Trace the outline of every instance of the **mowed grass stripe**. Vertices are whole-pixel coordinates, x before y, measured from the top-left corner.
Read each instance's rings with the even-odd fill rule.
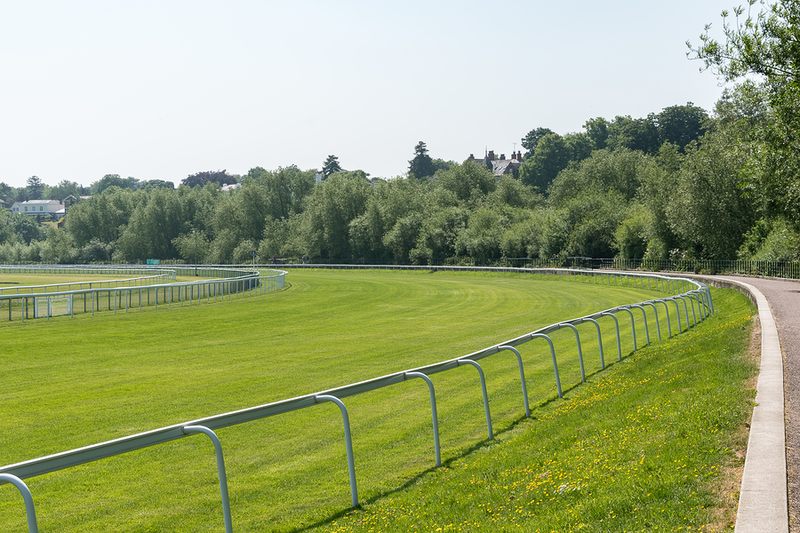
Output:
[[[733,528],[738,493],[736,469],[741,468],[747,436],[745,424],[751,412],[754,393],[751,381],[756,371],[756,360],[748,353],[753,309],[746,297],[729,290],[714,292],[718,315],[691,332],[664,344],[644,349],[568,394],[564,401],[556,401],[534,410],[534,417],[499,435],[497,441],[418,478],[408,488],[388,494],[343,517],[322,521],[318,528],[335,531],[610,531],[721,530]]]
[[[0,451],[4,464],[223,411],[245,407],[339,385],[460,355],[544,325],[654,295],[646,291],[514,274],[303,270],[290,272],[291,289],[281,293],[235,298],[227,302],[120,314],[15,324],[6,329],[6,348],[0,358],[9,383],[0,393]],[[210,443],[197,437],[30,480],[45,525],[58,530],[112,529],[216,529],[221,519]],[[219,431],[226,449],[235,523],[244,529],[291,528],[323,521],[346,507],[349,499],[338,411],[331,405]],[[349,399],[361,492],[366,499],[392,490],[433,465],[427,390],[419,381]],[[435,376],[445,457],[457,457],[486,436],[476,374],[471,367]],[[485,361],[496,429],[508,428],[523,411],[514,356],[506,354]],[[555,395],[549,356],[543,343],[524,347],[531,400],[535,404]],[[565,386],[579,380],[572,331],[556,333]],[[11,489],[0,488],[2,525],[21,526],[20,505]],[[587,371],[599,370],[594,328],[583,328]],[[608,362],[617,356],[610,320],[603,328]],[[630,351],[629,327],[623,327],[625,351]]]

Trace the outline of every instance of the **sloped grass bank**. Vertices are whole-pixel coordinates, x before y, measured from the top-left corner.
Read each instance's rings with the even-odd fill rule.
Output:
[[[651,298],[659,294],[638,288],[601,285],[585,280],[501,273],[298,270],[289,273],[289,291],[131,312],[14,323],[3,326],[0,362],[5,384],[0,394],[0,463],[7,464],[191,419],[303,394],[457,356],[545,325],[616,305]],[[204,436],[193,437],[29,479],[43,531],[221,531],[222,513],[212,446]],[[289,530],[324,523],[350,506],[341,417],[334,405],[321,406],[217,431],[225,450],[234,526],[237,531]],[[360,495],[366,501],[395,490],[433,466],[430,408],[426,386],[417,380],[346,399],[352,426]],[[455,459],[481,443],[486,435],[478,379],[473,367],[434,375],[444,460]],[[513,355],[506,353],[483,360],[496,432],[511,427],[522,413],[519,375]],[[544,341],[522,347],[530,398],[534,404],[555,396],[552,366]],[[566,388],[580,381],[574,334],[565,329],[552,336],[558,348],[562,382]],[[18,492],[5,484],[0,487],[0,531],[24,531],[24,510]],[[585,324],[582,328],[587,373],[600,369],[594,326]],[[616,354],[612,321],[602,323],[607,362]],[[631,329],[623,322],[622,352],[632,349]],[[639,320],[637,337],[646,335]]]
[[[375,499],[355,511],[317,526],[338,531],[569,531],[714,530],[732,527],[735,516],[738,482],[754,395],[752,378],[757,372],[755,357],[749,353],[753,308],[745,297],[728,289],[713,291],[718,314],[695,329],[670,341],[641,350],[569,392],[564,401],[551,401],[534,410],[532,420],[524,420],[499,435],[497,440],[421,476],[408,486]]]

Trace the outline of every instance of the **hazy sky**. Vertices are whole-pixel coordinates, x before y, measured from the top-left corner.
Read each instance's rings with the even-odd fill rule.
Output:
[[[484,1],[178,1],[0,1],[0,180],[19,187],[32,174],[51,184],[67,178],[87,185],[109,172],[137,178],[179,180],[196,171],[223,169],[240,174],[255,166],[318,168],[328,154],[337,154],[344,169],[360,168],[377,177],[404,174],[417,140],[426,140],[432,156],[461,161],[488,148],[509,154],[527,131],[541,125],[562,133],[579,130],[587,117],[624,115],[641,116],[689,100],[709,110],[722,91],[715,77],[685,57],[687,39],[695,41],[707,22],[719,27],[720,11],[738,4],[736,0]]]

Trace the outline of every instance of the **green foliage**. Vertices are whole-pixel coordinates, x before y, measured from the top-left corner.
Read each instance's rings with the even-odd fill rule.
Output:
[[[705,110],[689,102],[685,105],[664,108],[655,118],[659,136],[659,145],[668,142],[678,147],[682,152],[689,143],[698,139],[705,133],[708,124],[709,118]]]
[[[490,193],[496,189],[495,177],[482,165],[471,163],[466,163],[462,165],[456,165],[449,169],[437,174],[435,182],[439,187],[454,194],[457,200],[472,205],[479,203]]]
[[[99,180],[91,185],[90,189],[92,194],[98,194],[110,188],[115,187],[122,189],[135,190],[138,186],[139,182],[140,181],[132,177],[122,178],[117,174],[107,174]]]
[[[107,243],[115,242],[119,237],[127,224],[132,213],[143,198],[141,195],[115,187],[111,187],[102,193],[93,195],[90,199],[85,200],[71,207],[66,218],[66,228],[78,246],[82,246],[94,239]]]
[[[539,139],[532,154],[525,159],[520,168],[520,178],[524,183],[533,187],[540,192],[545,192],[556,177],[571,161],[572,155],[570,147],[562,136],[550,132]]]
[[[237,181],[237,177],[227,174],[226,170],[218,170],[216,171],[205,171],[196,173],[188,176],[181,181],[182,185],[190,187],[202,187],[209,184],[213,184],[218,186],[235,184]]]
[[[74,245],[70,236],[68,233],[51,228],[49,228],[46,233],[46,237],[42,243],[39,250],[40,260],[44,263],[52,264],[73,263],[78,259],[78,251]]]
[[[652,211],[641,205],[634,204],[628,210],[627,214],[615,231],[614,238],[615,246],[619,251],[618,257],[625,259],[642,259],[648,250],[648,243],[652,240],[654,232],[653,229],[654,223]]]
[[[640,185],[640,179],[654,164],[650,158],[640,152],[624,149],[620,149],[615,151],[603,150],[594,151],[589,158],[561,172],[550,187],[549,198],[551,202],[559,203],[580,194],[587,189],[602,191],[611,190],[618,192],[627,202],[635,196]]]
[[[689,149],[679,176],[677,193],[668,208],[669,217],[676,232],[684,242],[685,248],[695,257],[714,259],[726,259],[735,257],[745,232],[752,226],[756,213],[740,187],[740,174],[745,165],[747,154],[745,150],[732,148],[725,131],[707,134],[701,147]]]
[[[609,134],[607,142],[608,147],[614,149],[624,148],[641,151],[650,154],[657,152],[660,145],[660,140],[658,128],[655,122],[655,116],[652,114],[645,118],[633,118],[629,116],[619,116],[615,117],[608,127]]]
[[[619,207],[624,204],[624,198],[618,193],[614,191],[586,190],[572,198],[565,203],[564,212],[568,229],[568,238],[566,246],[563,250],[568,256],[595,257],[613,257],[617,250],[614,235],[615,230],[622,219],[623,214]]]
[[[548,128],[539,127],[530,131],[522,138],[521,143],[526,150],[525,157],[527,158],[533,154],[540,140],[545,136],[550,134],[554,134],[554,132]]]
[[[584,127],[585,132],[591,140],[594,149],[602,149],[606,148],[609,135],[609,122],[603,117],[590,118],[585,122]]]
[[[321,173],[322,173],[323,179],[327,179],[331,175],[335,173],[340,172],[343,170],[340,165],[337,156],[333,155],[329,155],[326,159],[323,165]]]
[[[787,261],[800,259],[800,235],[793,225],[782,219],[776,219],[772,220],[760,219],[745,236],[738,253],[739,259],[747,259],[771,261]]]
[[[53,199],[62,201],[70,195],[78,198],[82,195],[87,194],[87,190],[76,182],[67,180],[62,180],[55,186],[46,186],[45,188],[44,197],[48,199]]]
[[[122,232],[117,243],[117,249],[124,258],[129,261],[142,261],[148,258],[173,258],[178,254],[173,242],[183,230],[182,221],[181,205],[177,196],[165,189],[157,189],[152,191],[141,208],[134,211],[128,224]]]
[[[423,179],[433,176],[436,170],[432,159],[428,154],[428,150],[425,142],[419,141],[413,150],[415,154],[412,160],[409,161],[409,166],[408,177],[412,179]]]
[[[173,240],[173,244],[178,252],[180,258],[186,262],[192,264],[196,264],[203,263],[208,253],[209,242],[206,236],[203,232],[196,230],[192,230],[191,232],[182,234],[178,236]]]
[[[307,241],[308,254],[327,260],[341,261],[352,259],[351,247],[348,230],[351,222],[364,213],[370,189],[370,184],[363,175],[341,172],[332,175],[323,182],[316,186],[308,198],[306,206],[304,225]]]
[[[35,218],[22,215],[0,217],[0,244],[7,243],[6,256],[40,258],[44,248],[49,257],[74,257],[80,261],[141,260],[151,257],[222,263],[251,259],[255,249],[261,262],[277,258],[289,260],[435,264],[501,262],[510,257],[614,256],[658,260],[670,258],[729,259],[735,257],[798,257],[794,237],[800,230],[800,164],[795,84],[784,55],[784,41],[796,31],[796,19],[789,17],[797,2],[782,2],[764,18],[754,18],[750,26],[726,29],[728,39],[754,39],[736,67],[716,52],[710,39],[697,55],[734,78],[744,72],[762,74],[761,82],[748,80],[724,92],[712,115],[691,103],[666,107],[645,117],[617,116],[611,121],[597,116],[586,121],[582,132],[561,135],[539,126],[522,139],[527,152],[517,177],[496,176],[479,161],[454,162],[431,159],[424,141],[417,143],[407,179],[370,179],[364,171],[343,172],[336,156],[329,155],[321,172],[326,179],[316,185],[316,172],[289,166],[270,171],[256,166],[239,180],[239,186],[222,191],[218,185],[237,180],[223,171],[198,173],[184,180],[184,185],[173,191],[171,182],[106,175],[92,186],[93,196],[70,207],[61,233],[45,231]],[[43,190],[53,197],[84,192],[75,182],[65,181]],[[0,185],[0,198],[17,199],[37,194],[31,190]],[[756,65],[755,52],[772,66]],[[51,252],[72,246],[71,252]]]
[[[749,0],[746,8],[739,7],[730,12],[723,12],[723,40],[711,38],[707,29],[700,37],[700,43],[694,47],[689,42],[690,56],[700,60],[727,82],[748,77],[763,80],[766,95],[771,108],[771,119],[762,131],[765,148],[759,155],[761,182],[767,185],[770,209],[767,215],[782,217],[800,228],[800,132],[800,65],[798,47],[800,40],[800,0],[780,0],[770,3]]]
[[[504,227],[507,223],[507,219],[498,210],[482,207],[472,212],[468,217],[466,228],[458,234],[456,241],[456,254],[470,256],[479,264],[485,264],[500,255],[500,242]]]
[[[24,200],[33,200],[42,199],[44,190],[44,184],[38,176],[32,176],[27,179],[24,194]]]

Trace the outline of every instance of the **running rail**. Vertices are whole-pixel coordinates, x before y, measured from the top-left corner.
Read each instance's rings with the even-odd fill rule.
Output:
[[[627,273],[599,273],[594,271],[555,269],[502,269],[497,270],[518,272],[553,273],[575,275],[610,276],[609,284],[613,285],[629,279],[642,286],[661,288],[695,288],[671,296],[628,305],[617,306],[571,320],[561,321],[465,355],[428,365],[405,370],[355,383],[296,397],[180,423],[108,441],[0,467],[0,484],[13,483],[24,496],[30,533],[38,531],[32,497],[22,480],[198,434],[206,434],[212,441],[215,447],[225,530],[229,533],[233,530],[222,446],[214,430],[274,416],[315,406],[324,402],[336,403],[340,410],[344,428],[352,506],[358,507],[355,465],[348,413],[344,398],[417,379],[423,379],[428,386],[434,431],[435,465],[441,465],[435,395],[435,390],[429,376],[466,365],[475,367],[479,375],[489,440],[494,438],[484,373],[478,361],[502,352],[510,351],[518,355],[517,347],[539,339],[545,339],[550,346],[555,376],[555,389],[559,398],[563,396],[559,376],[556,351],[549,334],[564,328],[573,329],[582,359],[581,341],[575,326],[592,323],[596,328],[599,319],[612,317],[616,327],[618,347],[619,337],[617,313],[624,312],[628,317],[635,332],[636,318],[630,307],[637,309],[646,318],[644,307],[674,301],[679,325],[681,306],[686,330],[714,313],[710,290],[704,283],[687,278],[649,274]],[[698,303],[698,311],[690,322],[687,300]],[[523,382],[525,416],[529,416],[527,391]],[[518,358],[520,376],[524,379],[523,359]],[[454,267],[453,270],[466,270],[479,267]]]

